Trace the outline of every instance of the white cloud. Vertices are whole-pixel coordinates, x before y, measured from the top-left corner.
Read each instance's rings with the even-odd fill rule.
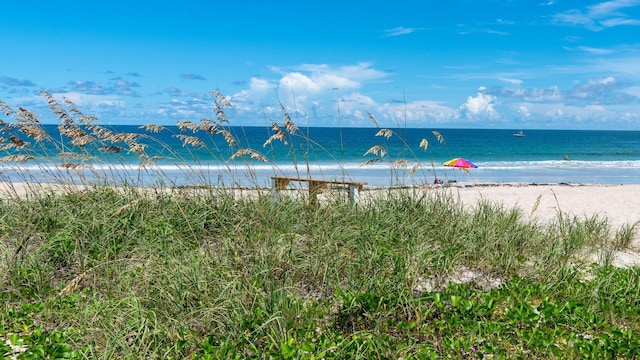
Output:
[[[633,96],[640,98],[640,86],[635,86],[625,89],[625,92]]]
[[[589,47],[585,46],[580,46],[576,49],[578,49],[585,52],[597,55],[604,55],[613,53],[613,51],[609,49],[605,49]]]
[[[295,72],[286,75],[280,79],[279,84],[281,89],[286,90],[292,91],[296,93],[313,93],[317,92],[321,89],[320,85],[309,77],[301,73]]]
[[[510,78],[499,77],[498,79],[505,82],[515,85],[519,86],[522,84],[522,80],[518,79],[514,79]]]
[[[607,1],[597,4],[588,7],[590,15],[596,17],[605,17],[611,15],[617,14],[619,10],[624,8],[633,7],[640,5],[640,1],[636,0],[610,0],[612,1]]]
[[[640,5],[640,0],[612,0],[599,3],[591,6],[587,6],[586,11],[582,11],[577,9],[573,9],[553,16],[553,18],[556,22],[574,26],[582,26],[593,31],[599,31],[605,28],[627,25],[636,26],[640,25],[640,21],[631,18],[621,11],[622,9],[635,7]]]
[[[558,86],[554,86],[544,89],[540,89],[536,88],[532,89],[525,97],[525,100],[533,102],[557,102],[563,100],[562,94]]]
[[[89,109],[97,107],[114,107],[125,108],[126,102],[114,96],[110,95],[102,95],[84,94],[76,92],[67,92],[65,93],[58,93],[52,94],[60,98],[64,97],[68,99],[77,106]]]
[[[199,99],[184,100],[176,99],[174,98],[167,102],[162,104],[156,113],[159,115],[163,116],[167,119],[173,121],[176,119],[190,119],[195,120],[204,116],[202,115],[210,112],[210,104]]]
[[[471,119],[484,117],[493,119],[498,117],[498,114],[494,108],[496,97],[482,92],[485,90],[482,86],[475,97],[469,96],[466,102],[461,106],[461,110],[463,110],[466,114],[467,118]]]
[[[362,94],[360,93],[353,93],[346,95],[341,98],[341,102],[352,103],[354,104],[368,106],[375,105],[375,101],[370,97]]]
[[[371,106],[373,100],[358,93],[367,83],[385,78],[387,74],[372,67],[370,63],[363,62],[339,67],[332,67],[326,64],[303,64],[293,67],[288,71],[278,67],[271,67],[271,70],[279,74],[281,78],[270,81],[252,78],[248,88],[233,95],[232,100],[237,109],[248,111],[264,111],[264,109],[257,110],[255,105],[259,102],[264,106],[274,106],[279,108],[281,103],[287,111],[301,115],[318,114],[322,111],[335,111],[335,100],[340,99],[346,103],[342,105],[346,107],[356,104],[362,106]]]
[[[527,106],[525,105],[520,105],[518,109],[518,113],[522,116],[521,117],[527,118],[531,117],[531,112]]]
[[[361,62],[354,65],[347,65],[335,68],[331,68],[328,64],[304,64],[293,67],[293,72],[297,72],[305,74],[314,79],[332,75],[341,78],[347,78],[358,82],[381,79],[387,76],[387,74],[374,68],[371,63],[365,62]],[[277,67],[272,70],[282,73],[284,77],[288,74]]]
[[[633,19],[617,18],[612,18],[614,19],[610,19],[601,21],[601,24],[606,27],[612,27],[628,25],[631,26],[636,26],[640,25],[640,20]]]
[[[306,75],[299,72],[292,72],[282,77],[279,82],[280,89],[286,92],[292,91],[294,94],[307,95],[310,93],[319,93],[337,89],[345,90],[352,89],[356,89],[361,87],[361,83],[347,77],[341,76],[335,73],[327,72],[317,72],[310,75]]]
[[[256,103],[260,103],[261,99],[269,95],[276,86],[271,85],[267,80],[254,77],[252,77],[249,83],[249,88],[241,91],[231,96],[230,100],[233,104],[233,105],[246,111],[250,111]]]
[[[405,124],[409,124],[413,126],[427,126],[434,123],[446,123],[459,118],[459,110],[442,105],[438,102],[423,100],[404,104],[398,103],[385,104],[378,107],[376,111],[387,126],[396,126]]]
[[[423,30],[423,28],[405,28],[404,26],[400,26],[393,29],[384,30],[385,34],[386,33],[385,37],[393,37],[397,36],[410,34],[416,31]]]
[[[495,21],[499,24],[507,25],[511,25],[515,24],[515,22],[510,20],[507,20],[499,18]]]

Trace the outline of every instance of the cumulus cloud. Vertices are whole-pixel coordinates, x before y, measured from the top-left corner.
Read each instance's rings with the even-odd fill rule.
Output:
[[[345,123],[353,126],[367,126],[372,125],[368,113],[372,114],[379,126],[399,126],[400,124],[414,126],[429,126],[436,123],[440,124],[449,122],[459,118],[459,110],[451,108],[435,101],[422,100],[411,102],[389,102],[382,104],[377,103],[373,98],[359,93],[355,92],[340,98],[338,104],[343,124]]]
[[[298,72],[306,75],[313,79],[321,79],[324,77],[330,77],[350,79],[355,82],[360,82],[381,79],[389,76],[386,73],[374,68],[371,63],[365,62],[361,62],[354,65],[347,65],[334,68],[324,64],[304,64],[293,67],[291,72]],[[281,70],[277,70],[284,75],[288,73]]]
[[[592,79],[585,83],[579,84],[573,87],[567,94],[566,98],[569,100],[583,102],[588,105],[601,104],[628,104],[637,102],[639,99],[624,90],[630,86],[630,84],[618,82],[615,77],[609,76],[598,79]]]
[[[481,90],[485,94],[505,99],[508,98],[521,99],[522,101],[535,103],[548,102],[556,102],[564,100],[565,94],[556,86],[550,86],[552,87],[542,89],[540,88],[517,88],[499,87]]]
[[[518,113],[521,117],[528,118],[531,116],[531,112],[529,108],[525,105],[520,105],[518,108]]]
[[[323,92],[330,90],[340,89],[345,90],[352,89],[356,89],[360,87],[361,83],[347,77],[341,76],[335,73],[325,72],[320,72],[307,75],[297,72],[292,72],[282,77],[279,82],[280,88],[287,92],[292,92],[296,94],[305,95]]]
[[[389,75],[376,69],[369,63],[363,62],[357,64],[335,67],[325,64],[302,64],[286,69],[271,67],[272,71],[280,76],[275,79],[267,79],[256,77],[251,78],[247,88],[234,94],[231,99],[233,105],[240,110],[254,112],[268,112],[274,109],[279,109],[281,104],[290,114],[311,115],[327,114],[334,110],[335,103],[339,98],[341,102],[363,101],[363,97],[356,101],[358,91],[362,89],[368,83],[381,80]],[[255,104],[260,104],[259,109]]]
[[[268,95],[273,92],[274,86],[264,79],[254,77],[250,80],[248,89],[243,90],[231,96],[231,100],[235,106],[245,110],[250,111],[254,104]]]
[[[404,104],[386,104],[381,107],[380,111],[383,115],[383,119],[391,120],[394,125],[406,122],[413,125],[427,126],[434,123],[447,123],[460,118],[460,111],[444,105],[435,101],[421,100]]]
[[[487,118],[491,119],[499,117],[496,111],[494,107],[495,105],[496,97],[492,95],[484,93],[485,89],[481,87],[477,93],[476,97],[469,96],[467,100],[461,107],[461,109],[465,114],[468,119],[474,119]]]
[[[351,93],[340,98],[341,102],[350,104],[354,104],[364,106],[369,106],[377,104],[375,102],[370,96],[364,95],[360,93]]]
[[[336,90],[347,91],[361,88],[364,81],[374,80],[384,78],[386,74],[373,68],[369,63],[358,63],[360,64],[344,66],[337,68],[332,68],[324,64],[305,64],[295,67],[293,72],[284,73],[279,82],[279,88],[286,92],[292,92],[300,96],[306,97],[309,95],[323,93]]]

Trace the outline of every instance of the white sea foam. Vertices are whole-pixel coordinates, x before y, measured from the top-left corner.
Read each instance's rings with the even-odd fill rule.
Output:
[[[640,183],[640,160],[589,161],[577,160],[567,160],[521,161],[490,161],[477,163],[478,168],[463,171],[428,162],[408,162],[405,167],[393,167],[390,162],[380,162],[365,166],[356,162],[326,162],[303,164],[239,163],[155,164],[142,167],[138,164],[125,164],[121,163],[109,164],[99,163],[69,169],[50,163],[0,164],[0,173],[4,181],[57,181],[61,179],[95,179],[101,181],[109,178],[114,181],[153,183],[160,181],[180,185],[205,182],[213,183],[268,186],[272,175],[285,175],[307,177],[336,178],[364,181],[374,185],[429,183],[438,178],[449,181],[466,182],[566,182],[618,184]],[[409,177],[410,169],[419,164],[418,170]]]

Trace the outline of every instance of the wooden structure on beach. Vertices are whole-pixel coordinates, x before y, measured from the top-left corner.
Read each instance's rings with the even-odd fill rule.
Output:
[[[313,203],[317,203],[317,197],[318,193],[327,188],[329,184],[341,185],[348,187],[350,202],[358,202],[359,198],[359,193],[367,182],[361,182],[342,180],[335,180],[317,179],[296,177],[280,176],[272,176],[272,197],[277,200],[281,191],[286,189],[290,182],[304,182],[308,183],[309,200]]]

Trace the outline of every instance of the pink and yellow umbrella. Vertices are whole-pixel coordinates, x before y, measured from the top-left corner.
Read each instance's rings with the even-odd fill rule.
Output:
[[[455,158],[450,160],[443,163],[444,166],[467,169],[468,168],[477,168],[477,165],[474,164],[468,160],[467,160],[463,158]]]

